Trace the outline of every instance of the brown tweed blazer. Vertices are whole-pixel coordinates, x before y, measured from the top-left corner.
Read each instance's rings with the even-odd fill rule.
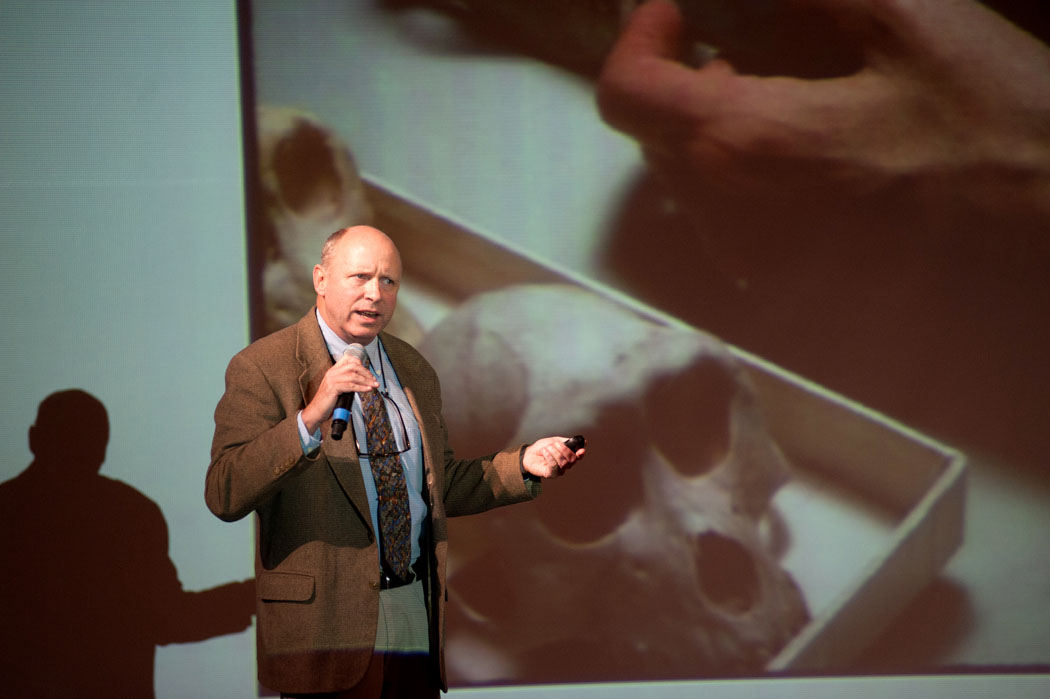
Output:
[[[255,342],[232,358],[226,373],[226,389],[215,410],[215,431],[205,489],[206,504],[216,516],[230,522],[257,513],[256,589],[258,674],[261,685],[282,692],[323,692],[350,688],[361,678],[371,656],[378,617],[378,556],[366,494],[353,439],[330,440],[330,424],[322,426],[322,448],[309,459],[301,451],[296,416],[315,393],[332,361],[312,310],[296,324]],[[447,517],[474,513],[538,496],[538,486],[524,481],[519,470],[520,447],[471,460],[456,459],[448,448],[438,378],[426,360],[406,342],[385,333],[380,336],[423,432],[424,490],[430,514],[421,540],[421,555],[428,567],[424,578],[435,676],[446,687],[443,654],[446,591]]]

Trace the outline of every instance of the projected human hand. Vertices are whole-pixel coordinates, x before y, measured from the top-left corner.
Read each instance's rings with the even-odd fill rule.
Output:
[[[835,200],[906,183],[909,197],[937,206],[960,206],[1001,216],[1050,218],[1050,50],[1046,45],[977,2],[889,3],[864,0],[804,0],[793,5],[822,18],[855,53],[859,67],[841,76],[819,79],[745,74],[727,60],[716,59],[696,69],[678,61],[687,29],[681,11],[669,0],[652,0],[636,10],[607,59],[599,82],[598,101],[604,121],[639,141],[648,162],[687,195],[717,193],[751,201]]]

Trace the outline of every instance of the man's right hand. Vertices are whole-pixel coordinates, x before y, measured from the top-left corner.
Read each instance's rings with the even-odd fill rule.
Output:
[[[310,434],[314,433],[332,413],[339,395],[354,392],[365,392],[378,388],[379,384],[370,370],[364,367],[360,360],[352,356],[342,356],[325,374],[317,392],[302,412],[303,423]]]

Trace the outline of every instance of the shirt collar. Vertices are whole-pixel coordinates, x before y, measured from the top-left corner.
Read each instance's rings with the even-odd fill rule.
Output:
[[[344,341],[330,328],[321,315],[319,310],[315,310],[315,314],[328,350],[334,361],[338,361],[350,344]],[[372,366],[379,366],[375,363],[380,360],[378,356],[379,347],[377,335],[371,342],[364,346]]]

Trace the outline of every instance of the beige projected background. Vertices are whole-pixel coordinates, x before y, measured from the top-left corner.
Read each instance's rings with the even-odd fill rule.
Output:
[[[776,209],[758,201],[743,215],[706,200],[681,202],[649,174],[634,142],[604,125],[594,102],[594,70],[616,27],[616,18],[566,16],[554,37],[514,16],[446,11],[453,3],[251,2],[252,84],[258,119],[254,157],[260,174],[252,225],[255,335],[296,321],[313,303],[310,271],[325,236],[345,224],[374,223],[395,237],[406,260],[406,281],[392,331],[420,346],[442,376],[452,443],[471,455],[544,434],[585,432],[591,440],[587,468],[549,486],[536,504],[451,523],[449,670],[454,685],[687,678],[735,675],[1045,669],[1050,660],[1045,583],[1050,566],[1045,546],[1049,399],[1046,262],[997,254],[983,231],[960,226],[947,235],[924,227],[938,213],[909,211],[893,199]],[[713,253],[709,242],[718,235],[751,240],[744,273]],[[963,464],[970,480],[964,505]]]

